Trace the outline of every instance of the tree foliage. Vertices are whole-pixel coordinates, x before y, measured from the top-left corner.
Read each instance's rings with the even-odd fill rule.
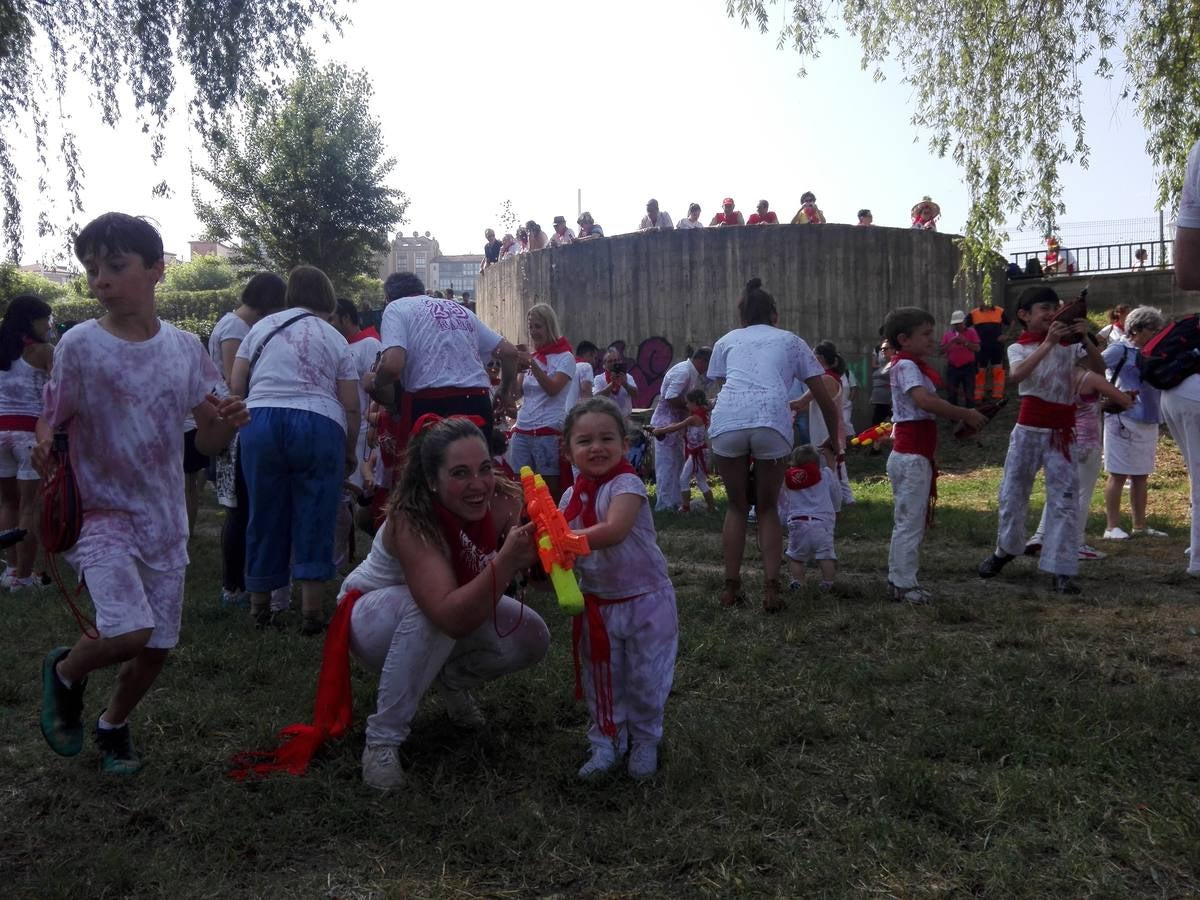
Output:
[[[1137,107],[1149,136],[1147,151],[1158,172],[1160,204],[1173,209],[1179,197],[1187,151],[1200,134],[1200,5],[1190,0],[942,0],[934,4],[924,0],[788,0],[789,12],[779,33],[779,47],[790,46],[806,58],[818,57],[822,40],[835,36],[832,17],[840,11],[841,27],[862,44],[862,64],[881,79],[884,61],[894,59],[914,93],[913,124],[938,156],[950,155],[963,172],[971,203],[964,231],[967,259],[977,261],[1002,244],[1004,223],[1009,215],[1049,231],[1063,211],[1061,171],[1070,164],[1087,165],[1088,153],[1082,109],[1083,76],[1090,70],[1106,78],[1123,75],[1123,93]],[[747,26],[769,31],[774,0],[726,0],[727,12]]]
[[[320,68],[310,59],[303,59],[295,80],[279,92],[258,91],[248,102],[244,118],[230,119],[209,145],[210,163],[194,169],[212,188],[218,198],[212,203],[195,194],[196,211],[211,238],[236,246],[239,264],[285,272],[301,262],[318,266],[339,286],[353,276],[375,272],[375,255],[387,248],[387,231],[403,221],[407,198],[384,184],[396,161],[386,157],[379,125],[369,114],[371,86],[367,75],[333,63]]]
[[[74,132],[65,121],[63,107],[71,105],[70,76],[79,74],[88,86],[91,104],[105,124],[114,125],[125,113],[122,105],[131,94],[134,112],[149,140],[152,158],[157,161],[163,153],[165,124],[174,109],[177,65],[189,74],[191,98],[187,104],[194,125],[204,135],[215,119],[253,90],[276,82],[278,72],[298,59],[305,34],[320,24],[339,30],[344,19],[337,11],[337,0],[0,0],[0,157],[0,195],[3,199],[2,236],[7,256],[16,262],[21,253],[23,220],[13,149],[32,139],[41,173],[36,189],[46,205],[37,212],[39,237],[65,228],[69,239],[81,208],[81,185],[84,174]],[[65,183],[52,189],[46,175],[52,158],[65,169]],[[69,214],[58,223],[49,203],[64,190]],[[167,194],[168,186],[160,182],[155,192]]]
[[[0,263],[0,304],[6,305],[13,297],[23,294],[32,294],[48,301],[69,295],[67,289],[39,274],[21,271],[15,264],[8,262]]]
[[[215,255],[195,256],[191,261],[172,264],[165,271],[163,288],[168,291],[177,292],[209,291],[229,288],[235,285],[241,286],[242,279],[228,260]]]

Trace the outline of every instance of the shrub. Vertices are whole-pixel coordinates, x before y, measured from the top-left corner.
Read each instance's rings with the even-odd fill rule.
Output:
[[[174,293],[218,290],[236,287],[240,289],[245,280],[237,274],[229,261],[221,257],[209,255],[196,257],[188,262],[174,263],[166,268],[163,287],[167,291]]]

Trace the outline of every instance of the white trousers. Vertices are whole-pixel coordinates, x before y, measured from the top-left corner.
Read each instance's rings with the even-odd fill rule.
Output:
[[[601,607],[610,643],[612,694],[612,719],[617,728],[617,751],[624,752],[631,742],[658,744],[662,736],[665,704],[672,684],[678,639],[678,621],[674,588],[669,585],[631,601]],[[585,695],[593,721],[587,736],[594,747],[612,748],[613,740],[601,732],[597,722],[594,687],[589,656],[589,631],[585,615],[580,650]]]
[[[1103,461],[1103,452],[1101,448],[1081,449],[1073,446],[1072,457],[1075,461],[1078,474],[1079,484],[1077,507],[1077,543],[1080,547],[1086,543],[1085,532],[1092,499]],[[1047,519],[1047,507],[1043,506],[1041,518],[1034,537],[1040,540],[1044,535]]]
[[[688,456],[684,460],[679,479],[679,486],[682,503],[682,493],[689,491],[691,480],[694,474],[697,486],[703,494],[708,494],[711,490],[705,471],[696,465],[694,457]]]
[[[367,743],[401,744],[407,737],[419,703],[436,679],[446,690],[459,691],[536,664],[545,656],[550,636],[544,622],[534,610],[505,595],[499,600],[495,624],[491,617],[465,638],[456,640],[437,629],[417,606],[408,587],[401,584],[372,591],[359,598],[351,616],[350,648],[355,657],[367,668],[380,674],[376,711],[366,720]]]
[[[1050,445],[1052,432],[1036,430],[1017,424],[1011,434],[999,495],[998,552],[1014,556],[1023,555],[1027,537],[1026,522],[1030,497],[1037,472],[1044,468],[1046,504],[1042,546],[1038,567],[1048,573],[1072,576],[1078,573],[1078,509],[1079,479],[1076,464]]]
[[[1161,394],[1161,410],[1165,421],[1184,458],[1189,474],[1191,509],[1190,551],[1187,573],[1200,576],[1200,519],[1196,514],[1200,507],[1200,402],[1177,396],[1175,391],[1169,390]]]
[[[684,460],[684,443],[681,435],[677,433],[670,435],[655,444],[656,510],[675,510],[681,505],[680,476]]]
[[[928,459],[919,454],[893,452],[888,456],[887,473],[892,486],[894,501],[894,521],[888,560],[889,582],[899,588],[907,589],[918,586],[919,554],[925,530],[932,473],[932,467]]]

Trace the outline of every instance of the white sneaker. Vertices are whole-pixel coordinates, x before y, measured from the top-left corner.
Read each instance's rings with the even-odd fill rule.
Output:
[[[270,593],[269,605],[272,613],[284,612],[290,609],[292,604],[291,586],[290,582],[288,585],[274,590]]]
[[[1160,537],[1166,537],[1169,535],[1165,532],[1148,526],[1141,529],[1132,529],[1131,534],[1133,536]]]
[[[1102,539],[1107,540],[1125,540],[1129,539],[1129,534],[1119,527],[1115,527],[1106,529],[1102,536]]]
[[[755,506],[751,506],[748,512],[747,517],[747,523],[757,523],[757,512]]]
[[[475,700],[467,690],[455,690],[445,686],[439,682],[435,682],[437,692],[442,699],[448,715],[452,723],[459,727],[469,729],[479,729],[486,726],[486,719]]]
[[[1097,550],[1089,545],[1083,544],[1078,549],[1078,559],[1082,561],[1087,560],[1097,560],[1106,558],[1107,554]]]
[[[42,586],[40,578],[36,575],[31,575],[23,578],[7,573],[6,573],[0,583],[7,590],[14,593],[29,590],[40,590]]]
[[[651,778],[656,774],[658,767],[657,744],[639,743],[633,743],[628,757],[627,766],[629,775],[638,782]]]
[[[584,780],[590,780],[598,778],[612,771],[617,765],[619,761],[617,754],[611,747],[597,747],[593,748],[590,758],[578,771],[578,777]]]
[[[398,754],[398,746],[387,744],[367,744],[362,755],[362,776],[364,784],[382,791],[388,791],[402,787],[406,779]]]

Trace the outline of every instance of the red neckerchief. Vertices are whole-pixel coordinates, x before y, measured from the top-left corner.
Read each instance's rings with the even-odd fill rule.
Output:
[[[369,326],[359,331],[354,337],[349,339],[348,343],[352,344],[368,338],[374,338],[377,340],[381,340],[380,332],[373,326]]]
[[[1046,332],[1038,333],[1034,333],[1027,330],[1023,330],[1017,339],[1017,343],[1022,345],[1039,344],[1043,342],[1046,336]]]
[[[903,360],[907,360],[911,361],[916,365],[923,375],[931,381],[936,388],[941,388],[943,385],[943,381],[939,373],[922,358],[909,353],[906,351],[900,351],[893,356],[893,365],[898,361]]]
[[[561,337],[555,341],[540,348],[535,349],[531,354],[533,358],[538,360],[543,366],[547,364],[549,355],[563,353],[573,353],[573,349],[566,337]]]
[[[821,482],[821,474],[819,462],[811,462],[788,468],[785,473],[785,483],[788,489],[801,490],[810,488]]]
[[[598,521],[595,509],[596,500],[602,486],[621,474],[638,474],[629,462],[622,457],[618,464],[600,477],[595,479],[589,478],[581,472],[575,479],[571,498],[563,512],[565,521],[569,523],[577,517],[581,518],[584,527],[592,527]]]
[[[433,505],[442,535],[450,550],[452,566],[458,586],[467,584],[486,568],[488,562],[496,551],[496,531],[490,512],[478,521],[464,521],[449,511],[436,498]]]
[[[828,368],[824,369],[825,374],[840,382],[841,376],[835,370]]]
[[[711,411],[706,407],[694,406],[690,408],[690,414],[697,417],[701,420],[701,426],[706,429],[709,427]]]

